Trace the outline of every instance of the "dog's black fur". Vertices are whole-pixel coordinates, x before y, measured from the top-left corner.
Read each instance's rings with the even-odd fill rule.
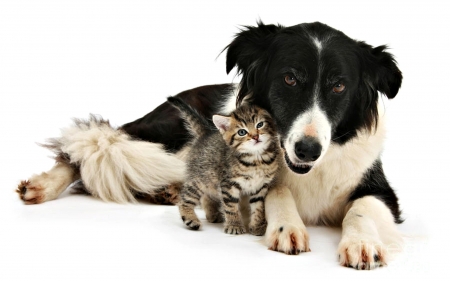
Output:
[[[402,75],[390,53],[386,52],[387,46],[373,47],[363,42],[353,40],[341,32],[321,23],[316,22],[288,27],[260,23],[255,27],[247,27],[237,35],[233,42],[227,46],[227,74],[236,66],[242,76],[237,101],[239,105],[245,98],[268,110],[275,118],[282,146],[294,119],[308,109],[316,95],[332,126],[331,144],[336,145],[343,145],[350,141],[362,130],[376,130],[378,115],[377,103],[380,92],[392,99],[396,96],[401,85]],[[169,151],[176,152],[186,144],[189,138],[177,111],[168,104],[164,103],[142,118],[124,125],[122,129],[131,135],[140,139],[164,144]],[[367,195],[373,195],[382,200],[390,209],[396,221],[401,222],[398,200],[385,177],[380,159],[366,173],[364,179],[348,198],[349,202]],[[218,111],[233,90],[233,86],[226,84],[206,86],[183,92],[177,95],[208,118]],[[312,37],[324,44],[320,59],[316,47],[312,45]],[[294,87],[287,85],[282,79],[287,75],[293,77],[297,83]],[[337,83],[345,83],[345,90],[338,94],[331,91]],[[294,165],[289,166],[293,171],[302,173],[306,171],[296,171]],[[290,160],[285,158],[289,165]]]
[[[190,137],[180,117],[179,110],[178,110],[166,102],[143,117],[122,126],[121,128],[130,135],[136,138],[147,141],[164,144],[166,149],[171,152],[177,152],[189,141]],[[233,88],[230,84],[205,86],[182,92],[176,95],[196,109],[197,111],[210,119],[220,110],[220,104],[225,101],[230,94]]]
[[[361,269],[372,269],[387,263],[389,246],[402,240],[394,224],[402,222],[397,196],[386,179],[380,158],[385,130],[384,122],[378,106],[380,93],[389,98],[395,98],[401,85],[402,75],[392,55],[386,51],[386,46],[373,47],[363,42],[351,39],[341,32],[321,23],[307,23],[289,27],[278,25],[266,25],[260,22],[256,27],[245,27],[225,49],[227,53],[227,73],[236,67],[243,78],[238,86],[230,84],[205,86],[179,93],[178,97],[209,119],[215,114],[229,114],[237,104],[250,102],[268,110],[275,120],[280,144],[284,151],[285,165],[280,165],[278,177],[271,187],[265,201],[267,224],[266,243],[271,250],[292,254],[309,251],[309,240],[305,224],[342,226],[343,236],[338,247],[340,264]],[[21,199],[27,204],[36,204],[55,199],[73,181],[81,178],[88,191],[106,201],[125,202],[134,201],[136,196],[158,203],[176,203],[180,184],[185,178],[185,156],[190,144],[190,136],[184,126],[179,111],[166,102],[142,118],[124,125],[118,130],[104,120],[92,117],[86,121],[79,120],[68,130],[63,131],[62,136],[51,141],[48,147],[57,153],[56,164],[50,171],[21,182],[17,189]]]
[[[322,83],[321,104],[325,108],[335,127],[332,138],[335,143],[342,144],[354,137],[359,129],[371,129],[378,118],[377,104],[379,91],[389,98],[395,97],[401,85],[402,75],[391,54],[385,52],[386,46],[381,46],[374,48],[368,44],[351,39],[341,32],[317,22],[310,24],[303,24],[286,28],[280,26],[260,24],[256,27],[250,27],[239,35],[228,47],[227,58],[227,73],[236,65],[243,76],[239,96],[240,101],[252,93],[253,102],[270,110],[277,119],[278,127],[282,135],[288,130],[287,126],[291,124],[286,120],[292,120],[310,106],[314,83],[319,79]],[[321,60],[323,69],[322,77],[317,77],[317,63],[319,59],[316,49],[311,47],[311,35],[334,46],[330,48],[324,48]],[[281,78],[285,73],[296,77],[300,83],[297,87],[286,87]],[[331,91],[332,85],[338,82],[344,82],[348,88],[340,95],[333,95]],[[297,76],[292,70],[298,71]]]

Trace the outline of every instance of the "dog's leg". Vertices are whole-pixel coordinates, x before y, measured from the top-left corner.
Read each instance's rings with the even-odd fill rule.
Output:
[[[74,124],[62,130],[60,137],[48,140],[48,144],[42,145],[52,150],[56,155],[57,164],[50,172],[35,176],[28,181],[23,181],[18,190],[24,200],[29,203],[40,203],[56,198],[64,189],[69,184],[76,179],[79,171],[84,187],[90,194],[103,200],[121,203],[136,202],[136,197],[157,197],[161,191],[168,191],[168,198],[163,198],[169,203],[176,203],[178,191],[175,186],[184,180],[185,163],[174,154],[167,152],[162,144],[136,140],[122,130],[113,128],[108,121],[92,115],[89,120],[75,120]]]
[[[358,269],[373,269],[380,266],[386,265],[392,255],[402,247],[402,239],[395,225],[394,218],[388,207],[381,201],[373,196],[366,196],[354,201],[348,211],[342,223],[343,230],[342,239],[339,245],[338,250],[340,264]]]
[[[16,190],[19,194],[20,198],[27,204],[38,204],[55,199],[73,182],[79,178],[79,172],[72,166],[62,162],[56,162],[53,168],[47,172],[44,172],[38,175],[34,175],[29,179],[21,182]]]
[[[151,193],[146,194],[144,193],[138,193],[134,195],[138,199],[146,201],[153,204],[166,205],[176,205],[179,201],[179,195],[182,185],[181,183],[173,183],[156,189]]]
[[[266,234],[266,242],[271,250],[283,252],[287,254],[298,254],[301,252],[305,252],[310,251],[309,244],[309,237],[305,226],[299,215],[292,195],[288,188],[284,186],[277,186],[270,189],[265,200],[265,210],[267,222],[268,224]]]

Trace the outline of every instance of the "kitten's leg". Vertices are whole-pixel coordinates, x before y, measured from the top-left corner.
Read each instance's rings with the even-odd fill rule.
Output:
[[[265,211],[264,200],[266,195],[268,191],[268,185],[266,184],[254,193],[250,194],[250,198],[249,200],[251,211],[251,216],[249,226],[249,232],[254,235],[260,236],[264,235],[267,226],[267,222],[265,218]]]
[[[21,199],[27,204],[37,204],[56,199],[69,185],[80,177],[78,169],[75,168],[69,164],[62,162],[56,162],[56,163],[51,170],[42,173],[38,175],[34,175],[29,179],[20,183],[16,191],[18,192]]]
[[[186,183],[183,187],[180,194],[180,200],[178,204],[180,214],[183,221],[189,228],[193,230],[198,230],[202,224],[198,218],[195,213],[194,208],[200,204],[200,200],[204,192],[194,183]]]
[[[241,188],[238,183],[234,182],[223,181],[221,185],[221,191],[225,217],[225,221],[224,232],[228,234],[240,234],[245,233],[245,230],[239,210],[239,204],[240,192]]]
[[[203,209],[204,209],[208,222],[215,223],[220,223],[224,222],[224,218],[221,206],[221,202],[219,198],[215,198],[210,195],[206,195],[204,196],[203,196],[201,201]]]

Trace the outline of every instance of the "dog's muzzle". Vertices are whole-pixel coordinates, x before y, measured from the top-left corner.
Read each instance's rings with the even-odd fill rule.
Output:
[[[309,172],[313,167],[313,164],[309,163],[294,163],[291,161],[290,161],[289,157],[286,152],[285,155],[285,161],[289,169],[296,173],[301,174],[305,174]]]
[[[295,155],[291,155],[292,161],[287,152],[285,152],[285,160],[288,167],[294,172],[300,174],[305,174],[309,172],[313,167],[315,163],[320,157],[322,153],[322,145],[318,142],[316,138],[310,137],[306,137],[296,142],[293,146],[293,151]]]
[[[322,146],[316,139],[316,138],[309,137],[305,137],[300,141],[296,143],[295,144],[294,149],[295,147],[295,154],[301,162],[313,162],[317,160],[320,156],[322,151]]]

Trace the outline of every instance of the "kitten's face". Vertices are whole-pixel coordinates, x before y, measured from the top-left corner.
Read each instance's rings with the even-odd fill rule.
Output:
[[[217,115],[212,116],[214,123],[221,133],[226,143],[240,152],[243,153],[259,154],[265,151],[275,135],[275,131],[273,126],[273,122],[267,111],[255,106],[242,106],[233,112],[230,117],[226,117]]]

